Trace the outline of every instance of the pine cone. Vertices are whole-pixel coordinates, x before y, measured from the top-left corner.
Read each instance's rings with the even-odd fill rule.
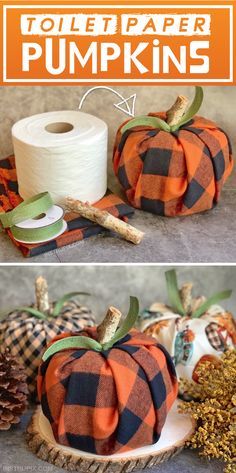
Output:
[[[28,388],[26,382],[26,375],[23,366],[17,361],[16,357],[13,357],[7,349],[6,351],[0,354],[0,430],[8,430],[12,424],[16,424],[20,422],[20,417],[24,411],[27,405]]]

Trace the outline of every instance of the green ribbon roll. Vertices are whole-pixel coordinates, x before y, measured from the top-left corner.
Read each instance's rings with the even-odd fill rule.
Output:
[[[63,218],[62,218],[57,221],[51,224],[44,227],[38,228],[23,228],[16,226],[11,227],[11,231],[13,236],[16,240],[22,241],[28,243],[34,243],[40,241],[53,239],[62,229],[63,227]]]
[[[53,202],[51,197],[48,192],[44,192],[37,195],[24,201],[11,211],[3,213],[0,213],[0,221],[4,229],[13,227],[19,223],[25,220],[37,217],[42,213],[44,213],[48,210],[53,206]]]

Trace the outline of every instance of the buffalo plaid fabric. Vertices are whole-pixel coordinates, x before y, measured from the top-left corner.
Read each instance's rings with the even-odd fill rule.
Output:
[[[73,243],[103,232],[108,231],[100,226],[78,215],[79,213],[67,212],[64,218],[66,221],[68,226],[68,230],[58,237],[48,242],[37,244],[25,244],[17,242],[12,235],[10,230],[6,231],[13,242],[21,251],[25,257],[35,256]],[[22,200],[18,193],[18,187],[14,155],[0,161],[0,212],[11,210],[18,205]],[[134,211],[131,207],[126,204],[117,196],[108,191],[107,195],[94,205],[102,210],[106,210],[116,217],[126,221],[133,215]]]
[[[215,350],[220,351],[224,351],[225,349],[225,345],[222,339],[219,334],[220,325],[219,325],[215,323],[211,323],[206,327],[205,331],[209,342]]]
[[[51,424],[56,441],[61,444],[99,455],[109,455],[115,453],[120,453],[157,442],[159,438],[168,413],[177,395],[177,384],[175,371],[171,358],[162,346],[158,345],[154,339],[136,331],[132,331],[129,335],[117,343],[109,350],[101,352],[82,349],[72,349],[61,351],[40,365],[38,380],[38,392],[44,414]],[[94,328],[80,333],[96,339],[96,329]]]
[[[36,380],[39,366],[42,354],[47,344],[51,340],[56,336],[66,331],[76,331],[81,330],[88,326],[93,326],[95,322],[94,317],[89,309],[84,306],[80,306],[76,301],[69,301],[64,306],[59,316],[55,317],[50,317],[46,320],[37,318],[24,311],[12,311],[5,319],[0,321],[0,345],[2,350],[10,348],[12,355],[16,356],[24,366],[26,371],[29,390],[33,399],[36,395]]]
[[[155,128],[144,126],[138,126],[128,130],[122,135],[120,130],[124,124],[118,129],[114,149],[113,158],[114,170],[123,188],[130,203],[135,207],[160,215],[170,216],[187,215],[211,209],[219,200],[223,184],[232,171],[233,165],[232,152],[230,142],[226,134],[214,123],[201,117],[196,116],[177,131],[169,133]],[[149,114],[165,119],[165,114]]]

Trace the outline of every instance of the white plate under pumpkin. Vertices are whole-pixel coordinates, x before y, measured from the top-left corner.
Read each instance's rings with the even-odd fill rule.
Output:
[[[176,400],[171,410],[168,415],[159,441],[153,445],[140,448],[125,453],[108,456],[100,456],[60,445],[55,441],[50,423],[44,415],[40,406],[38,407],[33,415],[27,430],[27,441],[30,448],[41,459],[57,466],[71,471],[104,473],[108,473],[130,472],[139,469],[149,468],[170,458],[181,451],[184,446],[186,441],[190,438],[194,430],[194,423],[190,416],[178,413],[178,406],[179,400]]]

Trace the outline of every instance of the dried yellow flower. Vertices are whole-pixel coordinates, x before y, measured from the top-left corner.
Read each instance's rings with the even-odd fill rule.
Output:
[[[181,412],[190,414],[196,422],[196,429],[192,437],[188,443],[191,447],[200,449],[200,454],[209,458],[217,458],[226,462],[225,473],[236,473],[236,372],[236,349],[230,349],[221,356],[220,362],[215,365],[209,362],[201,363],[197,370],[198,380],[198,384],[192,382],[187,380],[181,380],[180,385],[182,392],[186,392],[193,400],[181,402],[179,408]]]

